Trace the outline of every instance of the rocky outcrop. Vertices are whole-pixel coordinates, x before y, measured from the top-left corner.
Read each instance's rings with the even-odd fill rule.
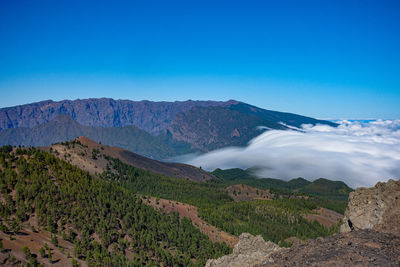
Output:
[[[353,230],[368,229],[372,229],[383,232],[395,234],[400,236],[400,181],[389,180],[387,183],[378,182],[373,188],[360,188],[349,194],[349,203],[343,220],[343,224],[340,229],[340,232],[349,232]]]
[[[265,242],[263,238],[259,234],[258,236],[254,236],[248,233],[244,233],[239,236],[239,241],[234,248],[232,254],[224,256],[218,259],[212,259],[207,261],[206,267],[248,267],[257,265],[269,260],[269,256],[274,252],[281,250],[286,250],[283,248],[281,248],[277,245],[271,242]]]

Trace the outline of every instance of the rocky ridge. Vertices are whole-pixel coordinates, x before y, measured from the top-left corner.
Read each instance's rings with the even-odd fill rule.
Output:
[[[152,134],[158,133],[168,128],[172,122],[176,114],[190,110],[193,106],[223,106],[237,103],[234,101],[221,102],[215,101],[194,101],[190,100],[186,101],[164,102],[120,100],[116,100],[108,98],[92,98],[88,99],[67,100],[57,101],[47,100],[39,102],[0,109],[0,130],[11,128],[26,127],[31,128],[37,125],[51,121],[58,115],[63,114],[70,116],[79,123],[86,126],[119,127],[133,125]]]

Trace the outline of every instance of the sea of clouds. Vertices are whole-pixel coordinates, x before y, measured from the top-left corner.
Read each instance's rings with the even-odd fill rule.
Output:
[[[340,180],[354,188],[362,186],[367,187],[375,185],[379,181],[386,181],[390,179],[400,179],[400,120],[379,120],[365,122],[340,120],[338,128],[325,125],[303,125],[301,129],[295,129],[286,131],[278,130],[272,130],[266,131],[250,141],[246,147],[230,147],[217,150],[185,160],[188,164],[199,166],[207,170],[234,168],[246,169],[252,167],[258,166],[256,176],[287,179],[302,177],[312,181],[318,178],[327,178],[333,180]]]

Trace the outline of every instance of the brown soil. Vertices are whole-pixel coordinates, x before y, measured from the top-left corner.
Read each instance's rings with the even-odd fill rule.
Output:
[[[99,174],[105,171],[108,161],[99,155],[96,160],[92,158],[92,154],[93,148],[88,148],[77,145],[71,146],[68,148],[65,146],[60,144],[56,144],[51,146],[54,155],[78,167],[79,168],[89,172],[90,174],[95,175]],[[50,151],[50,146],[45,148],[41,148],[47,151]]]
[[[197,227],[200,231],[208,236],[212,242],[223,242],[229,246],[234,247],[238,241],[238,237],[235,236],[220,230],[201,219],[198,215],[197,207],[187,204],[175,201],[165,200],[167,199],[158,199],[151,197],[143,200],[143,202],[152,206],[158,210],[162,210],[167,213],[178,212],[180,217],[186,217],[190,219],[195,227]]]
[[[226,188],[225,187],[225,191],[235,200],[233,201],[248,201],[260,199],[261,200],[269,200],[273,199],[274,195],[267,189],[268,190],[262,190],[248,185],[242,184],[236,184],[238,185],[233,185]]]
[[[17,234],[13,235],[11,240],[9,235],[8,235],[0,231],[0,237],[3,243],[3,249],[0,253],[0,265],[9,266],[13,266],[26,263],[28,262],[23,252],[23,247],[27,246],[39,262],[46,266],[71,266],[72,257],[67,257],[67,254],[73,255],[73,244],[63,239],[57,235],[59,247],[55,247],[51,242],[51,234],[46,231],[33,232],[30,228],[25,227]],[[44,246],[46,242],[52,251],[52,261],[51,263],[47,257],[44,258],[40,256],[39,249]],[[17,261],[11,262],[8,255],[14,256]],[[83,266],[87,266],[86,262],[79,260],[77,261]],[[65,251],[61,252],[61,247]]]
[[[334,211],[324,208],[320,208],[316,210],[315,209],[316,214],[307,214],[303,216],[306,219],[311,222],[313,221],[317,221],[322,225],[329,228],[329,227],[338,225],[338,223],[342,220],[343,216],[343,215]]]

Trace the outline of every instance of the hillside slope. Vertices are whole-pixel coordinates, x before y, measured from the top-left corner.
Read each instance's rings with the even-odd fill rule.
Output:
[[[102,157],[102,155],[118,159],[124,163],[135,167],[171,177],[191,180],[196,181],[206,181],[215,178],[214,176],[203,170],[190,165],[178,163],[169,163],[157,161],[128,151],[121,148],[103,145],[96,142],[86,137],[82,136],[74,140],[74,141],[63,144],[55,144],[51,146],[42,148],[42,149],[56,154],[59,158],[64,159],[77,166],[93,174],[105,172],[109,163],[109,162]]]
[[[177,213],[169,215],[157,211],[147,205],[133,192],[125,189],[115,182],[98,179],[64,161],[58,159],[49,153],[33,149],[14,149],[4,146],[0,151],[0,235],[2,248],[0,252],[0,257],[6,265],[30,264],[35,267],[39,262],[47,266],[56,265],[73,266],[78,261],[84,261],[90,266],[174,266],[204,266],[207,257],[221,256],[230,250],[225,244],[211,242],[208,237],[195,228],[190,220],[185,218],[180,219]],[[46,244],[50,239],[51,244]]]
[[[254,115],[264,120],[268,121],[272,123],[283,123],[295,127],[299,127],[303,124],[323,124],[328,125],[333,127],[337,126],[337,124],[329,121],[316,119],[291,113],[267,110],[251,105],[241,102],[240,102],[227,106],[231,109],[239,112],[245,114]]]
[[[266,238],[277,242],[295,236],[299,238],[315,238],[322,235],[326,235],[336,231],[337,220],[328,220],[333,223],[326,224],[328,218],[323,214],[317,214],[318,207],[326,207],[326,203],[320,201],[314,198],[302,196],[293,198],[282,195],[272,195],[268,191],[242,185],[227,186],[217,179],[202,180],[202,182],[171,178],[152,171],[146,171],[131,164],[126,164],[120,156],[121,149],[103,146],[83,137],[73,142],[54,145],[46,149],[58,157],[67,161],[94,174],[103,179],[117,182],[128,189],[145,196],[157,197],[163,199],[189,204],[198,207],[199,216],[210,225],[217,226],[221,230],[234,235],[238,235],[244,231],[253,231],[261,234]],[[232,200],[241,200],[236,203]],[[163,204],[167,210],[168,205]],[[197,168],[197,172],[203,171]],[[315,220],[323,224],[315,223]]]
[[[258,126],[265,126],[273,129],[286,130],[286,127],[276,122],[272,122],[261,118],[253,114],[246,114],[229,108],[217,107],[195,107],[184,113],[178,113],[169,129],[174,139],[192,144],[192,148],[196,148],[202,151],[207,151],[220,148],[227,146],[237,146],[244,145],[253,138],[262,133],[262,131],[257,129]]]
[[[271,198],[267,191],[261,193],[261,200],[252,200],[257,194],[257,189],[252,188],[246,200],[235,202],[225,190],[226,184],[216,180],[202,182],[170,177],[135,167],[109,155],[117,155],[120,150],[104,146],[84,138],[75,141],[59,144],[46,148],[52,154],[32,148],[26,149],[3,147],[0,151],[0,186],[1,238],[5,249],[0,256],[7,264],[23,263],[37,260],[46,265],[83,260],[90,265],[96,264],[126,266],[134,262],[135,266],[146,265],[182,266],[203,265],[206,258],[220,256],[229,252],[229,247],[237,243],[237,236],[244,232],[260,234],[265,238],[288,246],[287,238],[304,239],[330,235],[338,229],[334,224],[325,226],[318,221],[316,209],[323,207],[315,198]],[[53,244],[43,255],[39,250],[50,237]],[[21,252],[20,242],[26,242],[31,254]],[[151,205],[163,213],[147,209],[144,205]],[[83,168],[96,175],[91,175],[79,168]],[[9,251],[15,259],[7,256]],[[226,244],[213,243],[209,240]],[[240,190],[248,188],[241,186]]]

